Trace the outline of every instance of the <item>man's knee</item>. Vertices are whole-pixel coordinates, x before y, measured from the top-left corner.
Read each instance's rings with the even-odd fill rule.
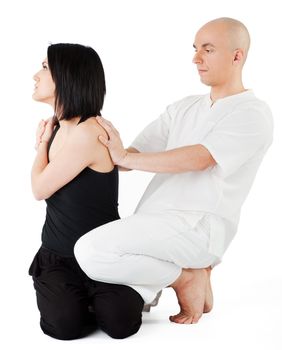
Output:
[[[111,262],[113,258],[116,261],[116,254],[114,248],[109,241],[105,246],[105,239],[100,239],[100,233],[96,236],[91,233],[83,236],[77,241],[74,247],[74,254],[77,261],[83,271],[91,278],[95,280],[103,279],[105,270],[104,269],[108,270],[108,265],[102,264],[106,260]]]

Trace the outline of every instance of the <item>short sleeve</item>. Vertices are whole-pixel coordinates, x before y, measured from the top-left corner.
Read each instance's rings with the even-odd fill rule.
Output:
[[[147,126],[144,129],[136,138],[133,142],[130,147],[134,147],[136,149],[141,152],[158,152],[165,151],[167,146],[169,131],[171,120],[171,108],[169,105],[164,113],[163,113],[155,120]]]
[[[241,108],[240,110],[235,111],[227,116],[217,124],[214,127],[200,143],[207,148],[215,160],[217,165],[225,176],[229,176],[254,157],[264,153],[272,142],[273,129],[271,112],[267,105],[262,106]]]

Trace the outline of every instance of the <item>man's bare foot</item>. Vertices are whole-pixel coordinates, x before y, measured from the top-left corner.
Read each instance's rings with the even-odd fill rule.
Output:
[[[170,321],[177,323],[188,324],[197,323],[205,309],[207,313],[211,308],[212,300],[210,297],[211,288],[209,286],[209,272],[205,269],[183,269],[180,277],[170,286],[175,290],[178,300],[180,307],[180,313],[174,316],[170,316]]]
[[[210,278],[211,272],[211,267],[206,268],[206,269],[208,273],[208,279],[206,289],[206,295],[205,299],[204,308],[203,312],[206,313],[210,312],[212,310],[213,306],[213,296],[211,284]]]

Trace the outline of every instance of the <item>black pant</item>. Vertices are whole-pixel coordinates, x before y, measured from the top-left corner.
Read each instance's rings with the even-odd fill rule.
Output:
[[[92,332],[98,327],[114,338],[125,338],[137,332],[141,326],[142,318],[143,300],[137,292],[128,286],[98,282],[88,278],[80,268],[75,259],[71,257],[70,258],[62,257],[46,249],[41,247],[35,257],[29,270],[29,274],[33,276],[34,286],[36,293],[38,306],[41,316],[40,325],[44,333],[58,339],[67,340],[80,338]]]

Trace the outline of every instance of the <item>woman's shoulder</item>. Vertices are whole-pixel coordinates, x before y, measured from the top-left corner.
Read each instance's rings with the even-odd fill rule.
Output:
[[[85,121],[78,124],[74,129],[72,135],[74,139],[78,139],[83,142],[89,142],[93,143],[98,141],[98,136],[103,135],[103,136],[107,136],[107,135],[104,129],[97,122],[95,117],[90,117],[92,118],[89,118]]]
[[[98,123],[94,116],[93,118],[89,118],[85,121],[77,125],[74,131],[74,142],[70,142],[77,146],[76,149],[79,149],[82,157],[88,156],[91,161],[88,165],[88,167],[96,171],[101,172],[110,172],[113,168],[113,164],[111,159],[107,148],[100,142],[98,137],[102,135],[102,136],[107,137],[107,133]]]

